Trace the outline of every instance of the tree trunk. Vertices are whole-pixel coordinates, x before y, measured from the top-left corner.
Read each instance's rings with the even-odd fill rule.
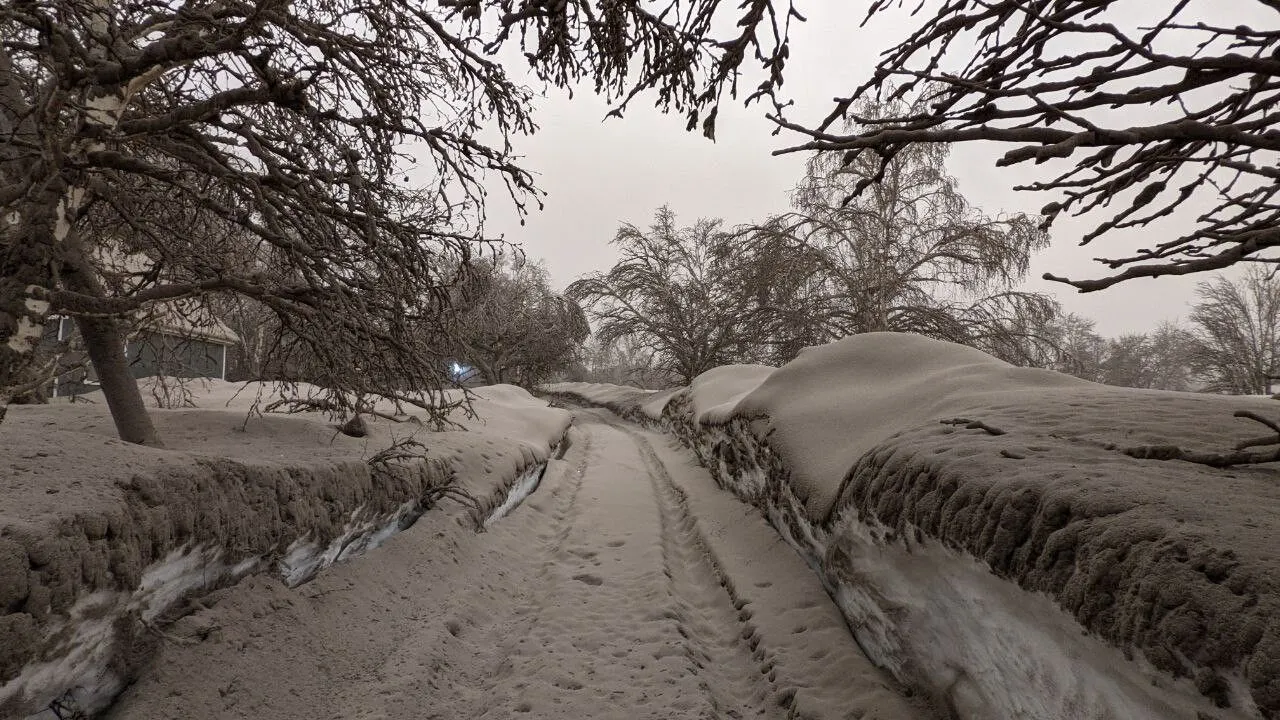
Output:
[[[157,447],[163,446],[143,402],[137,383],[131,374],[126,353],[126,341],[117,320],[107,317],[77,317],[76,321],[87,352],[97,375],[120,439],[126,442]],[[64,283],[68,290],[93,297],[104,297],[100,281],[81,253],[76,253],[64,267]]]
[[[0,216],[0,422],[2,422],[15,389],[32,367],[50,308],[48,303],[33,296],[34,291],[52,287],[53,273],[48,242],[33,241],[32,232],[41,239],[52,236],[51,215],[30,212],[37,206],[32,201],[9,206]],[[39,147],[34,130],[33,114],[26,103],[13,69],[12,61],[5,48],[0,48],[0,139],[0,185],[15,182],[29,174],[31,163],[20,149],[26,142]],[[49,190],[39,200],[56,199],[55,190]]]
[[[162,445],[142,399],[138,385],[131,373],[126,353],[125,339],[118,322],[112,319],[79,317],[76,321],[88,354],[96,373],[120,438],[126,442],[158,447]]]

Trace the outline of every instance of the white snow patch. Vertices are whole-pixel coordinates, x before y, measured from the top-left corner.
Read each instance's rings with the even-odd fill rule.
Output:
[[[415,499],[401,504],[395,511],[361,522],[355,520],[363,512],[365,505],[353,510],[343,531],[324,547],[305,536],[297,538],[289,547],[278,565],[278,571],[286,587],[295,587],[312,579],[321,571],[336,562],[360,555],[379,546],[392,536],[411,525],[423,512],[422,505]]]
[[[694,423],[715,423],[727,420],[741,399],[756,389],[778,369],[770,366],[760,365],[726,365],[707,371],[694,378],[689,391],[693,406]]]
[[[1046,594],[1032,593],[994,575],[984,563],[933,541],[884,540],[889,529],[870,525],[847,514],[837,519],[827,540],[838,548],[823,548],[825,577],[859,644],[871,659],[903,682],[934,692],[961,719],[1016,718],[1051,720],[1197,718],[1197,710],[1215,718],[1249,718],[1248,706],[1233,702],[1233,709],[1215,708],[1187,679],[1173,680],[1149,665],[1136,650],[1131,661],[1119,650],[1090,635]],[[1243,688],[1243,680],[1235,677],[1232,684]],[[1242,701],[1248,692],[1236,692]]]
[[[85,189],[81,187],[72,187],[59,201],[55,209],[55,218],[54,237],[56,242],[61,243],[69,236],[71,228],[70,215],[74,210],[78,210],[82,203],[85,193]]]
[[[17,317],[17,327],[6,344],[13,350],[19,352],[30,352],[43,336],[43,324],[32,322],[26,315]],[[48,301],[34,297],[35,293],[41,290],[40,286],[30,285],[25,289],[28,296],[24,303],[27,310],[38,317],[44,317],[47,313],[51,306]]]
[[[259,563],[260,557],[248,558],[230,567],[220,561],[224,551],[217,547],[183,547],[145,569],[138,587],[132,593],[100,591],[82,598],[73,605],[64,621],[50,628],[46,634],[49,660],[27,665],[20,674],[0,688],[0,706],[12,698],[29,693],[27,706],[45,707],[58,698],[68,699],[76,708],[90,714],[107,707],[123,687],[123,680],[108,670],[116,639],[115,621],[129,612],[137,612],[144,622],[150,623],[189,591],[205,589],[225,580],[242,576]],[[48,717],[47,711],[41,711],[30,718]]]
[[[65,694],[71,695],[77,707],[91,713],[106,707],[123,686],[122,680],[107,669],[115,637],[114,622],[123,609],[127,596],[121,592],[101,591],[82,598],[71,608],[65,621],[50,628],[46,636],[55,649],[46,655],[50,660],[28,664],[19,675],[0,687],[0,707],[14,698],[32,693],[33,706],[45,707]],[[29,718],[47,717],[46,711],[42,711]]]
[[[17,321],[17,328],[7,342],[8,347],[17,352],[30,352],[43,334],[43,329],[41,325],[32,322],[25,316],[20,316]]]
[[[498,520],[504,517],[536,490],[539,485],[544,473],[548,468],[549,463],[541,463],[529,467],[517,478],[510,488],[502,504],[493,510],[483,523],[487,527]]]
[[[192,548],[186,547],[174,550],[162,560],[149,566],[142,576],[139,586],[134,592],[129,603],[129,610],[139,610],[144,622],[150,622],[187,592],[209,587],[228,574],[229,567],[220,561],[223,550],[219,547]]]

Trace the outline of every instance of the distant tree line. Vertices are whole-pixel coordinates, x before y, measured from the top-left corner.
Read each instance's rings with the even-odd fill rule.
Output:
[[[1163,219],[1192,197],[1210,200],[1188,231],[1132,253],[1101,260],[1115,274],[1089,281],[1045,276],[1088,292],[1136,278],[1217,270],[1246,260],[1275,264],[1280,231],[1275,164],[1280,34],[1272,27],[1218,26],[1187,17],[1187,2],[1120,13],[1118,1],[942,0],[915,8],[921,23],[815,126],[788,121],[782,97],[790,23],[804,18],[790,0],[643,2],[639,0],[452,0],[434,8],[396,0],[203,4],[52,0],[0,4],[0,421],[10,401],[40,385],[47,360],[39,344],[52,314],[73,316],[123,440],[161,444],[128,370],[122,342],[132,318],[156,304],[181,299],[234,305],[263,318],[251,352],[261,374],[310,378],[332,391],[335,404],[374,390],[429,395],[451,383],[441,355],[457,349],[441,338],[487,311],[469,304],[470,319],[450,314],[449,301],[485,245],[482,176],[502,178],[519,208],[539,194],[514,152],[512,138],[534,130],[529,94],[493,56],[516,43],[539,80],[562,89],[586,80],[621,113],[641,95],[713,138],[720,105],[754,64],[747,100],[770,101],[777,126],[804,139],[788,151],[816,152],[791,212],[743,229],[712,220],[679,229],[671,217],[618,235],[625,267],[573,285],[569,299],[589,304],[608,348],[625,339],[660,372],[684,378],[729,358],[781,362],[806,345],[852,332],[904,330],[967,343],[1022,364],[1050,364],[1058,348],[1044,330],[1056,309],[1045,297],[1015,290],[1051,222],[1064,215],[1102,215],[1082,242]],[[1244,282],[1234,290],[1208,282],[1193,320],[1201,340],[1187,367],[1209,388],[1245,392],[1275,371],[1267,326],[1233,329],[1226,321],[1265,306]],[[1046,163],[1050,175],[1018,189],[1053,192],[1057,198],[1035,215],[987,216],[966,204],[941,164],[951,143],[1000,142],[1010,147],[998,164]],[[113,286],[104,257],[117,251],[150,259]],[[411,145],[430,167],[421,188],[407,184]],[[1126,108],[1167,108],[1153,121],[1130,128]],[[714,312],[689,314],[702,292],[716,298]],[[672,269],[672,284],[648,286],[660,267]],[[870,17],[900,3],[872,0]],[[1057,56],[1045,48],[1087,47]]]
[[[1060,349],[1059,358],[1051,368],[1083,378],[1112,385],[1171,390],[1188,390],[1234,394],[1272,394],[1280,377],[1280,278],[1269,268],[1249,266],[1235,279],[1222,275],[1199,284],[1187,325],[1167,321],[1148,333],[1135,333],[1104,340],[1094,330],[1094,322],[1072,314],[1060,316],[1050,326],[1049,334]]]
[[[945,167],[947,145],[919,145],[899,154],[882,168],[870,162],[845,163],[832,154],[814,154],[793,196],[793,210],[753,224],[728,227],[721,219],[702,219],[682,228],[670,208],[659,208],[647,230],[623,224],[613,240],[623,257],[607,272],[594,273],[571,284],[566,293],[583,304],[596,322],[600,342],[607,346],[624,339],[645,352],[656,370],[684,382],[713,367],[731,363],[784,364],[803,348],[858,333],[881,331],[911,332],[971,345],[1019,364],[1044,364],[1054,353],[1053,341],[1043,330],[1058,310],[1049,297],[1016,289],[1026,274],[1031,253],[1048,245],[1046,235],[1027,214],[991,216],[970,205]],[[898,102],[878,107],[866,102],[859,110],[867,115],[900,114],[908,109]],[[879,172],[881,178],[868,192],[851,197],[853,189]]]
[[[968,203],[944,168],[949,146],[940,142],[906,145],[888,159],[814,152],[793,195],[793,210],[752,224],[729,226],[721,219],[699,219],[683,227],[668,206],[658,209],[648,228],[622,224],[613,240],[622,257],[610,270],[581,277],[565,291],[595,320],[597,351],[577,376],[658,386],[685,383],[710,368],[731,363],[785,364],[803,348],[858,333],[881,331],[909,332],[973,346],[1017,365],[1049,368],[1101,383],[1140,388],[1250,394],[1268,394],[1280,372],[1280,283],[1271,269],[1251,264],[1234,278],[1222,276],[1200,283],[1187,326],[1168,321],[1151,331],[1104,339],[1095,332],[1093,321],[1066,312],[1049,296],[1019,290],[1032,253],[1048,245],[1045,231],[1027,214],[989,215]],[[879,105],[864,99],[850,113],[864,122],[920,112],[899,100]],[[854,134],[860,127],[849,121],[843,131]]]

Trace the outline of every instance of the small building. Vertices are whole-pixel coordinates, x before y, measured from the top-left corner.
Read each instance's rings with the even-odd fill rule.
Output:
[[[239,344],[239,337],[222,322],[203,312],[203,317],[193,320],[190,313],[178,313],[174,308],[165,308],[139,324],[138,330],[130,334],[126,351],[133,376],[139,378],[161,375],[169,377],[226,379],[228,349]],[[74,320],[66,316],[54,316],[46,324],[45,339],[48,344],[70,342],[73,349],[63,353],[58,362],[59,371],[46,391],[49,397],[78,395],[98,390],[97,378],[83,348],[75,344],[78,333]]]

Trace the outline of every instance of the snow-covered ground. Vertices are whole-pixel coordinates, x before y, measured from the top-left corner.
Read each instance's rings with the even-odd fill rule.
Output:
[[[340,564],[295,591],[257,575],[208,597],[193,613],[173,624],[153,666],[120,697],[109,718],[154,720],[446,718],[450,720],[708,720],[713,718],[929,720],[936,717],[865,659],[820,582],[755,511],[719,488],[694,457],[665,436],[616,420],[603,411],[578,411],[562,458],[551,460],[535,494],[479,535],[457,521],[456,506],[429,513],[375,553]]]
[[[119,443],[101,397],[85,402],[12,407],[0,430],[0,718],[46,713],[51,701],[91,713],[106,706],[144,661],[169,616],[183,613],[192,599],[254,573],[274,574],[290,587],[308,581],[331,564],[368,552],[415,522],[448,486],[469,492],[476,502],[467,511],[474,528],[520,501],[566,431],[571,417],[513,386],[478,388],[469,414],[460,409],[452,414],[456,429],[436,433],[407,411],[398,422],[368,416],[369,436],[360,439],[341,435],[321,413],[249,415],[250,406],[272,402],[274,387],[205,381],[193,383],[192,407],[152,411],[166,448],[147,448]],[[394,441],[408,438],[423,457],[379,466],[368,461]],[[384,399],[376,408],[391,415],[397,408]]]
[[[607,405],[636,420],[661,414],[661,423],[694,449],[721,483],[761,510],[821,575],[870,658],[956,716],[967,718],[1280,718],[1280,476],[1273,465],[1218,469],[1181,461],[1139,460],[1122,452],[1131,447],[1173,445],[1192,451],[1226,451],[1242,440],[1265,434],[1261,425],[1231,416],[1239,409],[1280,418],[1276,401],[1111,388],[1046,371],[1016,368],[972,349],[908,335],[862,335],[807,351],[778,371],[753,366],[718,368],[677,393],[638,395],[574,384],[547,387],[553,394]]]
[[[455,416],[464,429],[433,433],[415,423],[371,419],[369,438],[347,438],[316,414],[245,416],[255,393],[211,383],[192,409],[155,411],[166,449],[120,444],[101,403],[11,408],[0,440],[0,717],[22,717],[59,700],[87,709],[105,705],[128,679],[138,679],[114,711],[116,717],[314,717],[318,707],[337,717],[398,717],[409,707],[442,717],[841,717],[920,718],[1280,718],[1280,472],[1270,465],[1217,469],[1189,462],[1134,458],[1125,449],[1174,445],[1195,452],[1223,451],[1264,433],[1259,424],[1231,416],[1240,409],[1280,418],[1276,401],[1108,388],[1048,372],[1015,368],[973,350],[911,336],[874,333],[806,351],[787,367],[718,367],[686,388],[660,392],[599,385],[556,385],[557,399],[596,403],[680,438],[708,471],[652,433],[598,411],[583,411],[568,435],[569,414],[508,385],[478,390],[477,417]],[[410,433],[425,445],[425,461],[377,470],[366,460]],[[479,500],[428,511],[424,501],[452,480]],[[163,660],[139,671],[159,646]]]

